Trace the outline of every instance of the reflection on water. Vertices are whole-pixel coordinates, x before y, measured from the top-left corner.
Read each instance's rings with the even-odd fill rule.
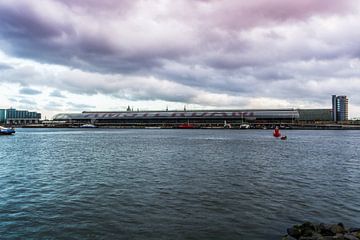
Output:
[[[271,131],[241,130],[174,130],[148,129],[144,130],[62,129],[17,129],[16,136],[0,136],[0,227],[1,239],[279,239],[291,225],[308,220],[316,222],[342,222],[347,226],[359,226],[360,196],[359,131],[287,131],[288,141],[273,139]]]

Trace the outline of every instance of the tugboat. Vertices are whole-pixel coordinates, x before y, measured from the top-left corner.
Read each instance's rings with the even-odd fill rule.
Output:
[[[10,135],[15,134],[15,129],[13,128],[7,128],[0,126],[0,135]]]

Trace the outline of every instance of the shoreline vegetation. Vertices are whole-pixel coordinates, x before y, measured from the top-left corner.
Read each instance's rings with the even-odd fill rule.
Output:
[[[287,234],[281,239],[284,240],[328,240],[332,239],[343,240],[360,240],[360,228],[346,228],[342,223],[334,224],[325,224],[323,223],[317,224],[309,222],[305,222],[300,225],[295,225],[287,229]]]

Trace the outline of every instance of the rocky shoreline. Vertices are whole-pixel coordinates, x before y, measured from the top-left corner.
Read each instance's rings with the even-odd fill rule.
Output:
[[[310,222],[306,222],[300,225],[295,225],[292,227],[287,229],[287,234],[281,239],[284,240],[329,240],[333,239],[342,240],[360,240],[360,228],[351,228],[347,229],[342,223],[334,224],[323,224],[325,223],[315,224]]]

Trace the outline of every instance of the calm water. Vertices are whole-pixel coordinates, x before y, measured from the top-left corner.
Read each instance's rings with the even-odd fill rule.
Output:
[[[286,232],[287,227],[306,220],[333,223],[342,222],[347,226],[360,226],[360,131],[287,131],[288,141],[275,140],[269,130],[158,130],[154,129],[132,130],[18,129],[15,136],[0,136],[0,239],[217,239],[280,239]]]

